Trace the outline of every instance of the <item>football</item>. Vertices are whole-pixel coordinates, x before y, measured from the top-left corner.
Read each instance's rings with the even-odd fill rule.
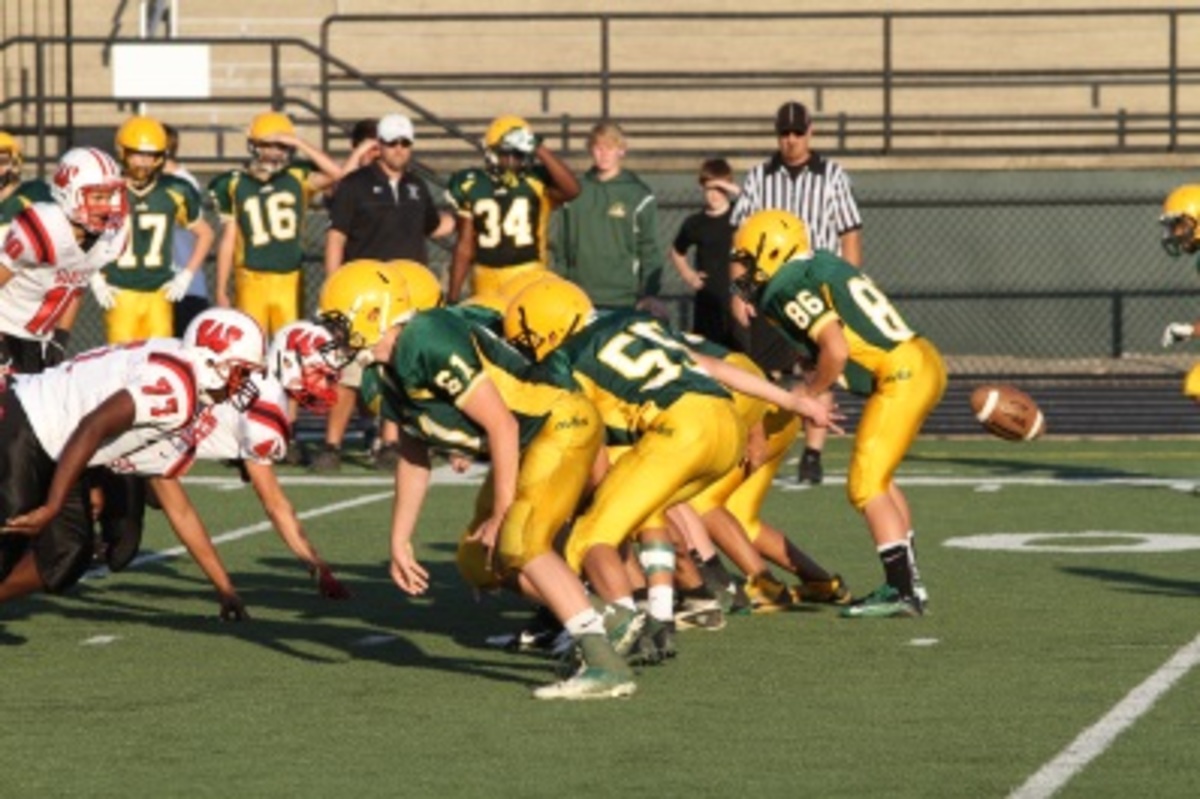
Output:
[[[975,389],[971,395],[970,402],[973,413],[987,431],[1000,438],[1011,441],[1029,441],[1040,437],[1046,430],[1045,418],[1035,401],[1027,394],[1011,385],[984,385]]]

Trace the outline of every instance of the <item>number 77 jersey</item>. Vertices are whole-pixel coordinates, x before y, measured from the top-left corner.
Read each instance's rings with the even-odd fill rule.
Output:
[[[105,231],[85,252],[76,240],[73,227],[60,207],[53,203],[36,203],[18,214],[11,224],[0,251],[0,266],[12,273],[12,277],[0,289],[0,332],[20,339],[46,341],[51,337],[58,321],[74,299],[86,289],[93,274],[120,256],[129,243],[127,227]]]
[[[760,310],[797,348],[815,354],[818,350],[817,340],[827,325],[841,322],[849,347],[849,355],[844,374],[850,392],[866,396],[873,392],[877,377],[886,369],[888,352],[917,335],[907,324],[886,295],[859,269],[828,252],[816,251],[810,259],[791,261],[780,268],[767,285],[758,304]]]

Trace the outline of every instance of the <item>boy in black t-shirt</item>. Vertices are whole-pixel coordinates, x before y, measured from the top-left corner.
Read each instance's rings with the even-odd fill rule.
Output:
[[[704,193],[704,209],[685,219],[673,243],[670,258],[685,284],[695,291],[691,331],[726,347],[736,347],[730,310],[730,289],[729,266],[733,232],[731,225],[732,200],[741,191],[732,180],[732,170],[725,159],[709,159],[702,164],[698,179]],[[695,269],[688,263],[687,253],[695,247]]]

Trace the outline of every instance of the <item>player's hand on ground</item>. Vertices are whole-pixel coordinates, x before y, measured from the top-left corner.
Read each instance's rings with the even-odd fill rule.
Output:
[[[57,511],[47,506],[41,506],[26,513],[17,515],[6,520],[3,527],[3,532],[29,536],[35,536],[47,525],[52,521]]]
[[[162,290],[167,300],[173,303],[179,302],[186,294],[194,277],[193,273],[186,270],[181,270],[174,275],[170,281],[163,286]]]
[[[390,572],[393,580],[402,591],[414,596],[423,594],[429,587],[429,575],[426,569],[418,563],[412,550],[411,544],[406,544],[402,548],[394,549],[390,568]]]
[[[109,285],[102,272],[97,271],[92,276],[90,280],[90,288],[99,306],[105,310],[111,310],[116,305],[116,291]]]
[[[1194,325],[1187,323],[1170,323],[1165,327],[1162,337],[1162,347],[1167,348],[1177,343],[1188,340],[1194,336]]]
[[[236,593],[221,594],[219,602],[220,604],[219,617],[221,621],[242,621],[249,620],[250,616],[241,599]]]
[[[343,600],[351,598],[351,593],[335,576],[328,564],[320,564],[313,569],[317,580],[318,591],[321,597],[337,600]]]

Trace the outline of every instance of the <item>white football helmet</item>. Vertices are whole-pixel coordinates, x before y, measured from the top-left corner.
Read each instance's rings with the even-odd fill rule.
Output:
[[[183,343],[191,354],[199,388],[210,394],[215,401],[229,401],[238,411],[247,409],[258,394],[258,388],[250,378],[255,373],[264,373],[266,353],[265,338],[259,325],[249,316],[239,311],[226,308],[211,308],[195,316],[184,332]]]
[[[97,148],[81,147],[72,149],[63,155],[50,182],[51,195],[70,220],[90,233],[98,235],[108,230],[116,230],[124,226],[129,211],[124,179],[120,168],[111,156]]]
[[[349,362],[336,343],[331,333],[323,326],[307,321],[297,321],[283,327],[273,337],[267,356],[267,372],[280,382],[289,396],[306,408],[318,413],[327,413],[336,400],[338,380],[341,368]]]

